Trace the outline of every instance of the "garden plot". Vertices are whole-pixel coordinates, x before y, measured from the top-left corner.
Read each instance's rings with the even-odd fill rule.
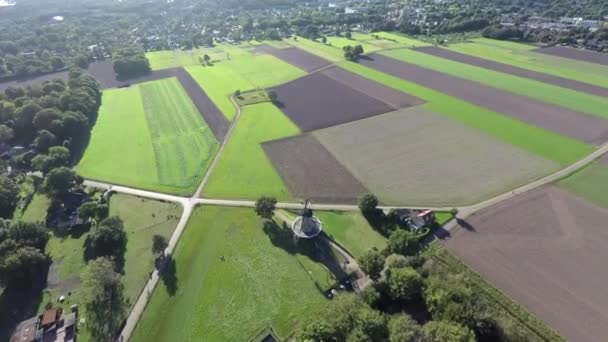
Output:
[[[318,131],[313,133],[319,140],[363,185],[387,204],[431,206],[452,206],[472,204],[534,180],[559,168],[558,164],[535,156],[508,144],[502,143],[465,126],[460,125],[440,115],[418,108],[410,108]]]
[[[501,63],[486,59],[437,47],[429,46],[417,48],[415,50],[431,55],[448,59],[459,62],[514,75],[531,79],[569,89],[599,96],[608,97],[608,88],[593,85],[561,77],[534,71],[511,65],[505,63]]]
[[[353,73],[338,67],[333,67],[326,70],[322,71],[323,74],[333,79],[362,93],[375,98],[387,104],[396,109],[419,105],[424,103],[425,101],[418,98],[396,90]]]
[[[599,144],[608,140],[608,120],[601,119],[596,117],[557,106],[483,85],[479,83],[452,76],[380,55],[374,54],[368,58],[359,60],[361,64],[398,77],[431,88],[449,95],[508,116],[577,140],[590,143]]]
[[[313,135],[305,134],[296,137],[267,142],[262,145],[266,153],[288,187],[291,194],[298,198],[306,198],[325,203],[355,203],[358,197],[367,191],[362,184],[351,175],[349,171],[336,160],[317,140]]]
[[[302,131],[310,131],[361,119],[394,110],[389,105],[347,86],[342,83],[320,73],[315,73],[271,89],[277,96],[276,102],[279,107]]]
[[[552,46],[554,47],[539,48],[531,51],[538,53],[546,54],[570,59],[592,63],[604,65],[608,65],[608,54],[592,51],[559,46]]]
[[[187,96],[180,84],[175,78],[144,83],[132,87],[105,91],[103,95],[103,104],[88,147],[76,169],[83,177],[106,182],[180,194],[190,194],[196,187],[217,149],[218,144],[213,134],[202,118],[196,107]]]
[[[454,230],[450,239],[445,242],[446,246],[469,266],[516,301],[528,308],[532,313],[549,324],[569,341],[597,341],[599,336],[608,336],[608,296],[604,288],[608,278],[605,261],[608,257],[606,224],[608,220],[608,210],[597,206],[553,186],[549,186],[526,193],[479,212],[463,223],[461,229]]]
[[[281,49],[266,45],[262,45],[254,48],[254,52],[270,54],[281,60],[299,68],[307,72],[310,72],[321,68],[331,64],[331,62],[305,51],[294,47]]]

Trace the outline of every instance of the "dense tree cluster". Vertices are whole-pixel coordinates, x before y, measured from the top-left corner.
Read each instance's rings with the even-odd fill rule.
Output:
[[[49,238],[49,234],[46,228],[37,223],[12,222],[0,219],[0,285],[7,287],[23,287],[27,288],[37,280],[44,280],[45,270],[48,266],[50,259],[45,253],[45,248]]]
[[[363,47],[361,45],[357,45],[353,46],[348,45],[343,47],[344,55],[344,56],[347,60],[356,61],[363,55],[364,51]]]
[[[119,78],[127,78],[146,74],[151,71],[149,62],[145,55],[145,53],[142,49],[134,48],[122,48],[114,51],[112,58],[114,70]]]

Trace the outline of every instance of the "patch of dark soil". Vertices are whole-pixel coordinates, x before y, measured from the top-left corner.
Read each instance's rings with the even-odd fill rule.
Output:
[[[435,56],[492,70],[502,72],[521,77],[527,78],[557,86],[595,95],[604,97],[608,97],[608,88],[601,87],[577,81],[538,72],[526,69],[473,56],[433,46],[415,48],[415,50]]]
[[[253,52],[269,54],[305,71],[310,72],[321,68],[331,64],[331,62],[308,52],[294,47],[280,49],[267,45],[261,45],[253,48]]]
[[[479,83],[456,77],[377,54],[372,54],[369,59],[359,61],[364,65],[380,71],[436,90],[465,101],[491,110],[544,129],[585,142],[595,144],[600,144],[608,140],[608,121],[594,116],[578,112],[487,86]]]
[[[315,73],[271,89],[276,95],[276,102],[281,104],[281,110],[304,132],[315,130],[362,119],[394,110],[389,105],[347,86],[342,83],[320,73]]]
[[[320,144],[314,136],[307,134],[294,137],[268,142],[261,145],[293,195],[300,198],[305,198],[327,203],[355,203],[358,197],[367,191],[361,183]]]
[[[540,48],[532,50],[534,52],[556,56],[571,59],[604,65],[608,65],[608,53],[604,53],[593,51],[560,46],[555,46],[551,47]]]

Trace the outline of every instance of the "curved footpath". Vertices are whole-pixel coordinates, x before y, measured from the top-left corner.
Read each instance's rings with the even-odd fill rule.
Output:
[[[198,205],[208,205],[232,207],[255,207],[255,201],[245,200],[210,199],[200,198],[203,189],[215,167],[223,150],[233,131],[235,125],[241,114],[241,109],[231,96],[231,100],[237,111],[236,115],[216,155],[193,196],[189,198],[105,183],[91,180],[85,180],[84,185],[94,188],[156,200],[180,203],[184,209],[182,215],[165,251],[166,256],[172,254],[185,228],[194,209]],[[552,174],[508,192],[470,206],[456,207],[459,211],[458,218],[464,219],[481,210],[531,190],[535,189],[563,178],[583,168],[608,152],[608,143],[605,143],[586,157]],[[146,306],[151,295],[159,280],[159,270],[155,268],[128,317],[120,335],[117,341],[127,341],[133,332]],[[314,210],[331,211],[360,211],[357,205],[330,204],[313,204],[309,207]],[[381,209],[388,210],[395,208],[430,209],[436,211],[450,211],[454,207],[420,207],[404,205],[405,206],[380,206]],[[278,202],[277,209],[302,209],[302,203]],[[443,227],[448,231],[457,226],[456,220],[452,220],[449,224]]]

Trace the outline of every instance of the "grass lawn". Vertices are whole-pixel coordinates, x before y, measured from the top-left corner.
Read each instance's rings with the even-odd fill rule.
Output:
[[[47,210],[50,204],[50,199],[45,195],[37,193],[32,197],[32,199],[25,209],[22,216],[19,219],[26,222],[45,222],[46,218]]]
[[[393,88],[413,95],[428,101],[423,108],[446,116],[454,120],[479,130],[493,137],[563,165],[568,165],[581,158],[592,151],[593,147],[570,138],[559,135],[474,105],[433,90],[366,67],[352,62],[344,62],[339,65],[345,69]]]
[[[266,141],[278,139],[298,134],[299,130],[279,109],[269,102],[247,106],[242,109],[241,117],[238,122],[203,192],[203,196],[212,198],[255,199],[262,195],[273,196],[280,200],[292,199],[287,188],[267,157],[259,143]]]
[[[463,53],[472,55],[500,62],[535,71],[571,79],[587,83],[605,87],[608,83],[608,67],[595,64],[532,52],[530,50],[535,48],[535,46],[517,43],[480,38],[469,42],[451,45],[449,49]]]
[[[353,35],[351,39],[343,37],[333,36],[327,36],[327,45],[335,47],[341,50],[346,46],[353,46],[360,45],[364,48],[364,53],[368,53],[380,50],[382,47],[374,44],[368,43],[369,39],[374,39],[370,36],[364,35]],[[364,39],[357,39],[362,38]]]
[[[452,219],[453,217],[453,215],[449,212],[434,212],[435,216],[435,220],[438,224],[442,225],[446,223]]]
[[[590,201],[602,207],[608,208],[608,196],[606,195],[608,192],[608,165],[596,162],[574,174],[558,182],[558,186],[566,190]]]
[[[296,41],[292,39],[285,41],[289,44],[296,47],[309,52],[313,54],[317,55],[330,61],[336,62],[344,60],[344,52],[339,48],[335,46],[331,46],[323,43],[318,40],[314,41],[298,36]]]
[[[78,173],[86,178],[159,191],[187,195],[194,191],[218,148],[218,144],[213,134],[179,83],[175,78],[143,83],[128,88],[103,91],[103,104],[88,147],[77,168]]]
[[[270,55],[252,55],[243,49],[239,49],[240,54],[232,53],[232,58],[210,66],[192,66],[185,68],[205,92],[228,119],[232,120],[235,115],[235,109],[229,98],[236,90],[245,91],[264,88],[284,83],[305,75],[305,72],[282,61]]]
[[[599,117],[608,118],[608,99],[560,87],[529,79],[457,62],[408,49],[384,51],[384,55],[406,62],[454,76],[478,82],[493,87],[505,90],[514,93],[575,110],[595,115]]]
[[[363,216],[357,213],[343,212],[337,212],[315,211],[314,215],[321,219],[323,226],[323,230],[327,235],[349,251],[356,259],[362,256],[366,251],[374,247],[380,250],[385,249],[387,240],[380,234],[371,227]]]
[[[167,50],[146,52],[146,56],[150,62],[151,69],[156,70],[197,65],[201,65],[201,60],[206,53],[210,57],[212,62],[216,62],[228,59],[234,56],[246,53],[244,48],[249,48],[257,44],[246,42],[239,45],[219,44],[210,48],[198,48],[190,50]]]
[[[181,206],[171,203],[163,203],[120,194],[116,194],[111,197],[110,204],[110,216],[118,216],[123,220],[128,237],[127,250],[125,256],[125,262],[123,282],[125,286],[125,294],[130,300],[133,305],[153,268],[153,258],[151,252],[152,235],[157,234],[170,238],[176,226],[182,211]],[[89,232],[85,231],[74,235],[60,236],[52,235],[46,250],[53,260],[53,265],[49,273],[48,289],[43,292],[42,299],[38,308],[38,312],[42,312],[46,303],[51,302],[56,306],[58,297],[65,294],[67,299],[63,306],[64,310],[69,310],[70,304],[80,304],[81,310],[85,310],[81,302],[80,281],[80,276],[86,265],[83,258],[84,244]],[[46,196],[37,194],[25,211],[30,221],[44,221],[49,202]],[[78,337],[80,341],[89,341],[91,338],[85,327],[81,327]],[[86,312],[82,311],[83,317],[86,317]],[[70,296],[66,295],[71,292]]]
[[[266,102],[270,102],[270,98],[268,94],[265,90],[257,90],[253,91],[242,93],[238,96],[234,96],[236,101],[239,106],[244,106],[259,103]]]
[[[315,262],[307,256],[284,247],[292,241],[291,232],[274,226],[264,228],[262,222],[250,208],[231,209],[218,207],[203,207],[195,211],[174,254],[175,266],[176,292],[171,292],[162,282],[157,286],[131,339],[133,341],[247,341],[265,326],[270,325],[282,337],[288,336],[298,324],[304,322],[325,305],[326,301],[315,285],[315,281],[322,282],[330,276],[321,264]]]

